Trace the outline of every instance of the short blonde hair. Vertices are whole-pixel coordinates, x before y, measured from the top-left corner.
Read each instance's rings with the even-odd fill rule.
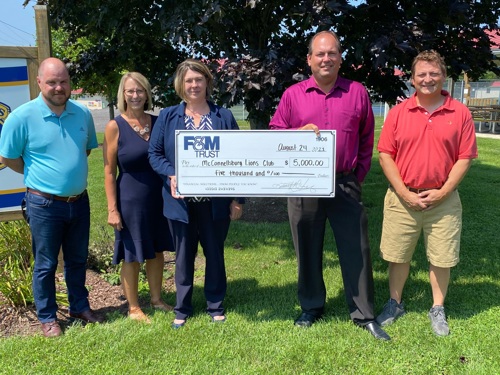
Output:
[[[420,61],[425,61],[425,62],[437,64],[441,71],[444,77],[447,77],[447,70],[446,65],[444,59],[437,51],[433,50],[425,50],[427,51],[420,52],[414,59],[412,63],[411,70],[411,75],[414,79],[416,64]]]
[[[213,90],[213,76],[207,66],[201,62],[197,60],[193,59],[187,59],[178,65],[175,74],[174,83],[174,87],[177,94],[182,100],[186,101],[186,95],[184,89],[184,79],[187,72],[189,70],[202,74],[205,78],[207,82],[206,96],[207,100],[211,95]]]
[[[117,106],[120,112],[123,113],[126,111],[127,107],[124,94],[124,86],[127,79],[132,79],[144,88],[147,94],[147,98],[144,107],[145,111],[152,111],[152,97],[151,86],[149,82],[141,73],[135,72],[128,72],[123,75],[120,82],[117,94]]]

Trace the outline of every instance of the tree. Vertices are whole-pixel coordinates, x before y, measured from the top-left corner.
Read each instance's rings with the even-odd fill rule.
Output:
[[[435,49],[444,57],[448,67],[448,75],[455,80],[465,71],[472,79],[477,79],[489,70],[499,72],[490,49],[490,41],[483,28],[498,29],[497,21],[500,16],[500,1],[473,1],[453,0],[445,1],[425,0],[411,1],[369,0],[357,8],[339,24],[339,34],[345,36],[343,43],[347,48],[343,72],[354,79],[362,81],[372,92],[372,97],[393,103],[397,97],[403,94],[401,80],[393,74],[394,68],[398,68],[407,73],[404,79],[408,79],[413,58],[421,51],[428,49]]]
[[[218,50],[226,59],[222,68],[218,70],[220,99],[231,106],[243,98],[253,128],[266,125],[283,90],[309,72],[305,66],[306,42],[314,26],[319,30],[331,29],[336,30],[342,41],[344,56],[341,73],[346,77],[363,82],[369,89],[373,99],[394,103],[398,97],[404,96],[412,60],[422,50],[434,48],[445,56],[449,69],[448,73],[454,80],[465,70],[474,80],[489,70],[500,72],[493,62],[489,39],[482,28],[498,29],[497,21],[500,15],[500,1],[450,1],[419,0],[415,1],[369,0],[355,7],[347,1],[287,1],[285,6],[282,1],[249,1],[215,0],[210,2],[198,23],[189,29],[196,32],[190,37],[201,41],[197,47],[205,54]],[[399,69],[408,74],[404,78],[394,75],[395,69]]]
[[[434,48],[444,56],[449,67],[449,75],[456,79],[464,70],[474,80],[489,70],[499,74],[499,69],[493,62],[489,41],[482,28],[498,29],[497,21],[500,15],[500,0],[467,1],[463,0],[368,0],[355,6],[346,0],[184,0],[181,5],[175,0],[83,0],[76,2],[68,0],[49,0],[49,9],[55,28],[61,28],[69,32],[69,41],[85,36],[94,44],[74,61],[77,76],[95,75],[101,77],[114,70],[135,69],[146,75],[157,88],[166,88],[172,78],[176,65],[187,56],[203,57],[210,61],[216,80],[215,100],[227,106],[244,101],[252,128],[265,128],[285,88],[310,74],[306,63],[307,43],[312,33],[319,30],[335,29],[341,38],[344,51],[341,75],[365,83],[374,100],[393,102],[405,93],[407,76],[402,78],[393,74],[396,68],[408,74],[413,57],[422,50]],[[164,105],[178,101],[171,89],[159,90],[158,101]]]
[[[151,84],[154,94],[154,105],[166,105],[179,101],[172,90],[168,89],[169,80],[178,63],[184,59],[186,54],[173,47],[164,37],[165,33],[160,22],[155,22],[166,10],[162,8],[153,0],[138,0],[116,1],[87,0],[75,2],[68,0],[55,0],[48,3],[52,28],[57,36],[57,30],[64,30],[64,39],[61,44],[60,57],[68,63],[72,79],[76,84],[90,94],[105,94],[110,104],[110,118],[113,117],[113,105],[116,101],[117,88],[122,74],[127,71],[138,71],[147,77]]]
[[[52,47],[53,55],[68,63],[73,87],[83,88],[87,94],[99,94],[104,96],[108,102],[108,106],[110,119],[114,117],[114,109],[121,72],[115,68],[102,72],[95,72],[91,69],[85,74],[78,74],[80,57],[86,56],[88,52],[93,49],[95,45],[90,38],[80,37],[75,40],[71,38],[69,33],[61,28],[52,31]]]

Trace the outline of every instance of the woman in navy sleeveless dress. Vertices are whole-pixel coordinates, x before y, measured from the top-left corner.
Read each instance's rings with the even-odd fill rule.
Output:
[[[129,304],[129,316],[133,319],[149,322],[148,318],[142,311],[138,302],[138,277],[141,263],[146,263],[146,272],[150,289],[152,307],[171,312],[172,308],[161,300],[161,290],[164,264],[163,251],[174,250],[167,221],[162,212],[162,180],[152,169],[148,160],[149,134],[155,123],[157,117],[143,112],[151,109],[151,94],[149,82],[139,73],[132,72],[123,75],[118,93],[118,106],[122,114],[109,122],[106,127],[104,144],[105,184],[108,203],[108,223],[115,228],[115,239],[113,264],[119,264],[122,260],[121,277],[123,290]]]

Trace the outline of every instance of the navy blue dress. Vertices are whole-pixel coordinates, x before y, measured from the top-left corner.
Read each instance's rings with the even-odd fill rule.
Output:
[[[143,262],[147,259],[154,259],[157,252],[174,250],[172,239],[167,220],[163,215],[162,180],[151,167],[148,160],[148,152],[149,142],[145,140],[136,133],[124,118],[120,115],[115,118],[119,130],[117,164],[118,168],[117,189],[117,201],[118,209],[122,219],[123,229],[119,231],[115,230],[115,240],[113,264],[119,264],[121,260],[128,262]],[[152,115],[151,131],[158,117]]]

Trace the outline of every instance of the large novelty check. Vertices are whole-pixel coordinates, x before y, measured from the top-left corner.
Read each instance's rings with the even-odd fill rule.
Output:
[[[239,196],[279,196],[330,197],[335,195],[335,147],[336,135],[335,131],[322,131],[319,138],[313,131],[293,130],[256,130],[186,131],[176,131],[176,170],[178,193],[183,196]]]

